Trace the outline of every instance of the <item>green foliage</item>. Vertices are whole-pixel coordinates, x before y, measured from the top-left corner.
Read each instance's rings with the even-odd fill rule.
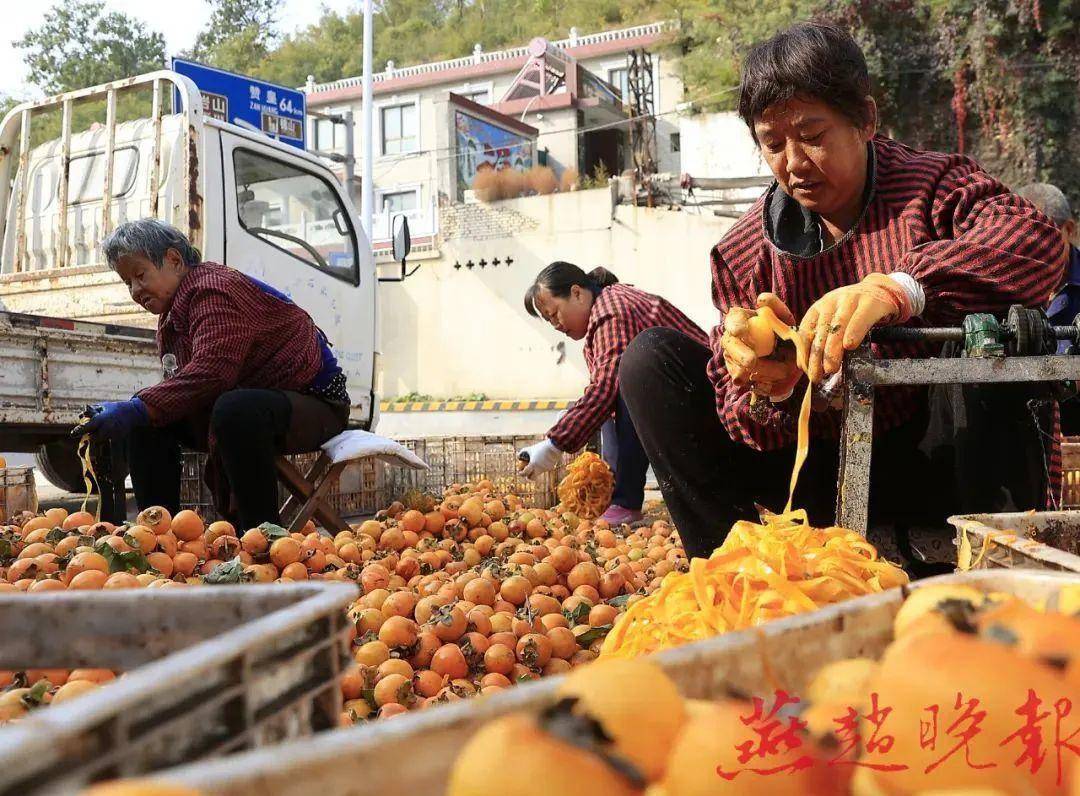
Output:
[[[204,28],[198,35],[190,55],[197,59],[225,69],[246,74],[255,74],[277,44],[276,21],[283,0],[205,0],[212,10],[210,18]]]
[[[106,82],[162,68],[165,55],[165,41],[160,33],[148,31],[143,24],[118,12],[105,13],[105,4],[100,0],[75,0],[56,4],[46,15],[43,23],[12,44],[23,51],[23,58],[29,69],[28,80],[48,93],[56,93]]]

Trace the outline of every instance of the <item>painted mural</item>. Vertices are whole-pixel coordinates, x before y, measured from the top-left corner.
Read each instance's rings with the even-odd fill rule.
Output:
[[[455,119],[457,158],[457,183],[458,199],[462,198],[465,190],[470,188],[478,171],[488,168],[498,170],[509,168],[525,171],[533,167],[533,155],[534,143],[531,139],[457,110]]]

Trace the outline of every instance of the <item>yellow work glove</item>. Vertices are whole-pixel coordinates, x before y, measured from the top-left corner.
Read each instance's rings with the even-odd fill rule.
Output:
[[[785,400],[792,392],[801,375],[796,360],[794,348],[789,345],[781,345],[773,338],[770,345],[764,346],[754,340],[750,330],[750,319],[756,315],[756,309],[736,307],[728,310],[725,316],[721,346],[726,368],[734,384],[748,387],[756,394],[777,401]],[[757,298],[756,307],[768,306],[782,323],[793,326],[795,322],[794,316],[785,304],[774,293],[763,293]]]
[[[812,340],[807,373],[812,383],[816,383],[840,370],[845,352],[858,348],[874,325],[905,323],[912,315],[911,299],[899,284],[884,274],[872,273],[857,283],[832,290],[820,298],[808,309],[800,325],[800,331]]]

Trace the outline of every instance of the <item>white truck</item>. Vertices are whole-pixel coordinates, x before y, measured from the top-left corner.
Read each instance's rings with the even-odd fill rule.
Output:
[[[101,258],[100,243],[120,222],[150,216],[165,220],[186,232],[207,260],[226,264],[277,287],[309,312],[327,335],[346,374],[352,405],[350,426],[372,429],[377,421],[378,344],[375,261],[347,191],[329,167],[316,156],[249,130],[204,116],[202,96],[191,79],[170,71],[161,71],[19,105],[0,124],[0,451],[34,452],[47,478],[68,489],[81,489],[81,470],[67,433],[86,403],[126,398],[163,378],[152,331],[156,320],[131,301],[125,286]],[[72,132],[87,102],[104,103],[106,121]],[[130,114],[132,98],[146,98],[149,114],[118,123],[118,106]],[[165,111],[174,92],[180,98],[172,113]]]

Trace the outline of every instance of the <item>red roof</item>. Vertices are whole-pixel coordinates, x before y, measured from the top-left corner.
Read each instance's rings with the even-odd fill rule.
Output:
[[[468,82],[487,76],[519,71],[528,59],[527,55],[522,55],[418,74],[412,74],[380,80],[374,83],[374,95],[399,93],[411,89],[445,83]],[[658,43],[664,35],[661,31],[627,38],[623,38],[572,47],[561,47],[564,51],[577,60],[587,59],[649,46]],[[360,84],[307,93],[308,104],[314,106],[326,105],[348,99],[359,99],[362,95],[362,87]]]

